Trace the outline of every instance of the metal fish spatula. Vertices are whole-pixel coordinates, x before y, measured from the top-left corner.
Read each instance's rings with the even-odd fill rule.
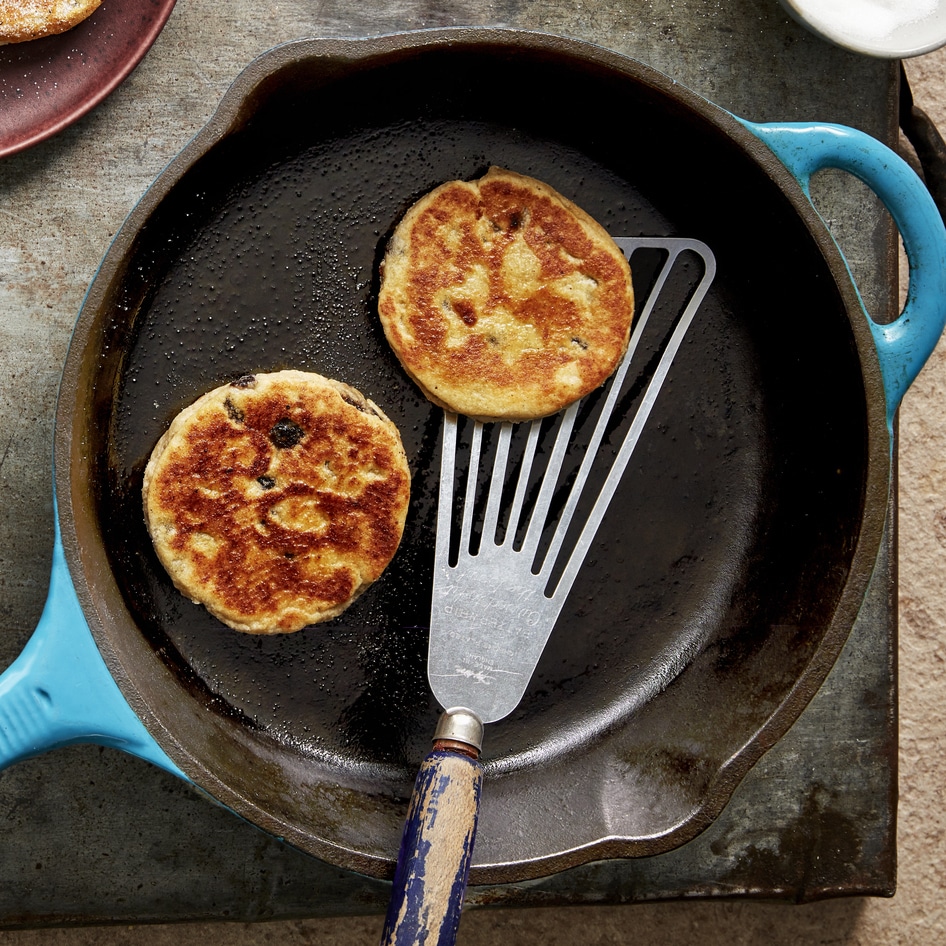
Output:
[[[445,415],[428,660],[428,681],[444,712],[438,723],[433,749],[420,768],[409,809],[382,944],[449,944],[455,940],[474,842],[482,774],[479,758],[484,724],[502,719],[517,707],[634,450],[684,336],[715,275],[715,259],[706,245],[687,239],[628,238],[615,240],[629,258],[636,249],[657,249],[666,254],[651,289],[639,309],[627,353],[594,406],[576,401],[553,422],[485,424],[473,421],[468,445],[458,437],[462,421],[454,414]],[[702,259],[703,273],[677,319],[633,417],[607,469],[600,458],[604,441],[611,439],[626,375],[667,279],[681,254],[695,254]],[[599,491],[590,506],[585,492],[592,482]],[[578,427],[589,435],[576,437]]]

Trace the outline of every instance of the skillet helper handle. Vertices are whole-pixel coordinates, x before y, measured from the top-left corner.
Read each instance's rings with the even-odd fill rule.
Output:
[[[842,125],[814,123],[758,124],[739,120],[767,145],[794,176],[810,200],[810,180],[817,171],[828,168],[841,169],[859,178],[878,196],[897,224],[909,262],[909,287],[906,303],[898,318],[889,324],[877,323],[867,315],[879,357],[887,403],[888,424],[892,426],[893,417],[905,393],[936,346],[946,324],[946,227],[926,186],[905,161],[885,145],[863,132]]]
[[[435,738],[434,747],[422,764],[416,779],[403,835],[380,946],[452,946],[456,939],[475,841],[483,768],[478,759],[479,746],[454,740]],[[481,734],[483,725],[473,716]]]

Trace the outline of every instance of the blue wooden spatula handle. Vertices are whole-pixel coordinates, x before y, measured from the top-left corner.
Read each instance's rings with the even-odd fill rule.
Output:
[[[383,946],[450,946],[455,942],[474,847],[483,770],[478,758],[478,747],[451,740],[438,739],[422,764],[416,779],[407,817],[381,942]]]

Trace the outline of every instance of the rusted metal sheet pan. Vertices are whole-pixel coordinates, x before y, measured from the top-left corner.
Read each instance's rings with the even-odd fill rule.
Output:
[[[36,622],[45,595],[52,531],[49,443],[58,375],[77,310],[107,242],[142,191],[209,115],[229,81],[252,57],[278,42],[307,35],[360,35],[450,22],[495,23],[545,29],[595,41],[651,63],[732,111],[756,120],[816,117],[855,125],[883,139],[893,134],[895,76],[888,65],[847,56],[814,40],[770,6],[743,0],[721,8],[696,2],[652,2],[621,10],[594,2],[594,17],[562,1],[537,10],[453,4],[449,12],[425,4],[324,8],[315,20],[304,3],[283,5],[282,17],[253,18],[239,0],[226,12],[205,1],[179,5],[160,39],[127,84],[97,111],[55,139],[0,163],[5,215],[0,305],[4,371],[13,382],[0,393],[0,483],[7,497],[0,519],[0,605],[6,617],[0,659],[9,664]],[[8,821],[0,874],[0,925],[11,927],[73,922],[261,918],[383,911],[386,885],[332,868],[260,833],[169,776],[110,750],[76,747],[22,763],[0,776],[0,807]],[[526,905],[571,902],[616,902],[696,896],[757,896],[801,900],[846,893],[892,894],[895,881],[895,630],[893,548],[896,524],[889,521],[884,551],[856,628],[824,687],[789,733],[757,764],[715,824],[686,846],[655,857],[598,862],[544,880],[470,889],[470,904]],[[873,312],[887,305],[892,269],[889,233],[877,226],[878,212],[844,181],[827,180],[823,196]]]

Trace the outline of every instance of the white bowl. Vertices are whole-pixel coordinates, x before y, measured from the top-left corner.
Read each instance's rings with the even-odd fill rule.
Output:
[[[929,52],[946,44],[946,0],[780,0],[784,8],[799,22],[824,39],[855,52],[882,58],[908,58]]]

